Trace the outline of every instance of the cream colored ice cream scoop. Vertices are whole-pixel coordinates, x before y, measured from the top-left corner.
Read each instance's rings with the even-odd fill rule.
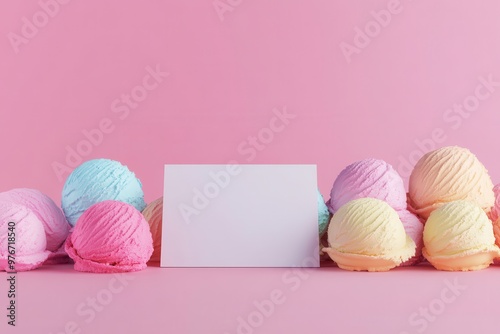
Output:
[[[349,202],[342,206],[334,215],[328,229],[328,237],[329,247],[323,249],[341,269],[361,271],[388,271],[415,255],[416,244],[405,232],[404,227],[396,211],[384,201],[372,198],[361,198]]]
[[[423,237],[424,242],[423,255],[434,267],[440,270],[459,271],[479,270],[487,267],[492,263],[494,258],[500,256],[500,249],[496,246],[492,223],[482,208],[470,201],[456,201],[445,204],[438,209],[432,212],[425,225]]]

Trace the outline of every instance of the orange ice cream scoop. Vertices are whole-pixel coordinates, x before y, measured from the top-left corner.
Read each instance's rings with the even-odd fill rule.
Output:
[[[142,213],[147,221],[149,225],[153,240],[153,253],[150,259],[150,262],[159,262],[161,253],[162,231],[163,202],[163,197],[162,197],[148,204]]]
[[[494,203],[493,185],[487,170],[474,154],[467,149],[456,146],[452,147],[445,147],[425,154],[417,163],[410,177],[409,184],[409,204],[414,212],[421,216],[424,220],[428,218],[432,211],[447,203],[460,200],[465,200],[473,202],[489,213]]]

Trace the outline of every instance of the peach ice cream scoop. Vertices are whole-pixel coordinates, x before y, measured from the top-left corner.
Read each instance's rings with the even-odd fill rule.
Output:
[[[426,154],[418,161],[410,177],[409,184],[409,204],[414,212],[426,220],[432,211],[449,202],[461,200],[465,200],[473,202],[489,213],[494,203],[493,185],[487,170],[474,154],[467,149],[455,146],[441,148]]]
[[[153,246],[154,250],[152,255],[150,259],[151,262],[159,262],[161,254],[162,232],[163,201],[163,197],[162,197],[148,204],[142,213],[147,221],[149,225],[153,240]]]

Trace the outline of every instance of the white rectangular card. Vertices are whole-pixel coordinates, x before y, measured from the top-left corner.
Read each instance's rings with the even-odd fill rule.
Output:
[[[318,244],[317,174],[315,165],[165,165],[161,267],[319,267]]]

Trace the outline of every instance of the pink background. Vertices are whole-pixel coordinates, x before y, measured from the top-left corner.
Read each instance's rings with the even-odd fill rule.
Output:
[[[59,5],[58,11],[44,23],[39,1],[0,2],[0,139],[2,153],[0,191],[16,187],[39,188],[59,202],[63,183],[52,169],[55,162],[65,164],[67,148],[75,149],[85,138],[81,131],[97,128],[104,118],[115,126],[98,145],[92,145],[83,159],[106,157],[124,162],[141,178],[148,203],[161,195],[163,163],[225,163],[233,159],[241,163],[317,163],[321,191],[326,196],[335,177],[346,164],[369,156],[385,159],[407,177],[402,161],[411,161],[420,155],[417,142],[429,142],[432,132],[440,128],[446,137],[435,146],[458,145],[470,148],[488,168],[495,184],[500,182],[500,161],[496,147],[500,121],[500,85],[459,125],[450,121],[446,110],[474,95],[480,76],[500,81],[500,3],[496,1],[402,1],[388,24],[375,32],[368,45],[347,60],[340,48],[342,42],[353,45],[357,28],[376,27],[371,11],[385,10],[391,1],[256,1],[220,0],[234,5],[219,18],[212,1],[73,1]],[[322,330],[397,333],[402,330],[415,331],[406,320],[412,311],[438,297],[444,278],[457,276],[471,287],[426,329],[425,333],[470,332],[480,320],[484,330],[495,323],[488,311],[494,306],[498,267],[480,273],[458,274],[405,269],[385,274],[344,273],[333,268],[311,271],[311,277],[295,295],[287,294],[287,302],[254,333],[302,333]],[[163,270],[152,268],[137,274],[133,285],[106,307],[95,321],[82,327],[82,333],[136,332],[141,328],[161,328],[162,332],[189,333],[236,333],[236,316],[251,313],[252,304],[283,284],[279,279],[285,270]],[[67,268],[49,267],[19,276],[20,304],[18,333],[57,333],[75,314],[76,305],[106,286],[111,276],[78,274]],[[112,109],[112,102],[141,85],[149,67],[157,67],[170,74],[122,120]],[[296,117],[249,161],[237,149],[250,136],[256,136],[274,118],[273,108],[285,108]],[[22,35],[23,16],[33,23],[33,15],[45,25],[16,49],[9,40],[14,34]],[[419,284],[425,292],[417,293],[407,288]],[[0,294],[7,288],[2,278]],[[6,328],[4,319],[0,323],[2,334]]]

